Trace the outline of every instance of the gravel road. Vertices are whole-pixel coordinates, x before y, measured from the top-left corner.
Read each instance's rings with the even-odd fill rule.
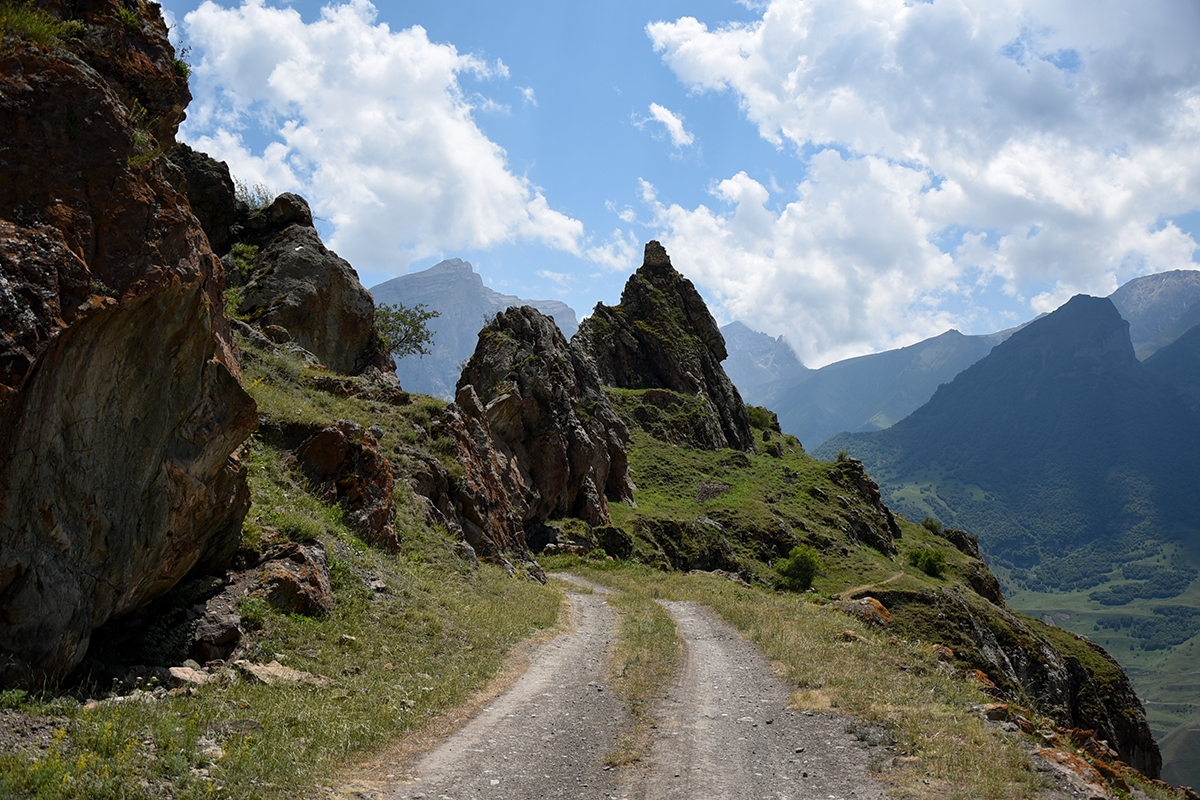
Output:
[[[657,709],[658,731],[648,764],[619,771],[602,763],[628,718],[621,700],[606,686],[604,669],[616,616],[605,600],[606,589],[571,577],[567,579],[592,589],[594,594],[567,593],[573,612],[573,630],[547,643],[534,657],[527,672],[478,716],[417,763],[413,779],[392,786],[387,797],[439,800],[532,800],[536,798],[620,798],[626,800],[679,799],[695,800],[885,798],[882,786],[867,775],[868,754],[846,730],[846,719],[787,710],[791,687],[775,676],[767,659],[712,612],[691,602],[664,602],[683,640],[683,664],[676,684]]]
[[[567,593],[572,612],[572,631],[545,644],[532,659],[528,669],[512,687],[443,744],[416,763],[415,779],[393,786],[389,797],[464,800],[530,800],[534,798],[620,798],[619,771],[605,766],[603,759],[616,742],[619,726],[629,718],[620,697],[606,686],[604,670],[610,645],[614,637],[615,614],[604,599],[609,590],[597,586],[594,594]]]
[[[706,798],[727,800],[822,798],[886,798],[882,785],[867,776],[868,754],[846,730],[846,720],[830,715],[787,710],[792,687],[774,675],[770,664],[760,651],[707,608],[691,602],[663,602],[676,622],[685,651],[680,675],[668,698],[657,707],[658,732],[648,772],[628,792],[628,798]]]

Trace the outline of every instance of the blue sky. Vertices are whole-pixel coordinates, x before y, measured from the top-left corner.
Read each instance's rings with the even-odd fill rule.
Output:
[[[663,240],[677,268],[697,283],[721,323],[736,319],[789,341],[808,366],[917,341],[952,328],[980,334],[1017,324],[1081,292],[1104,295],[1134,276],[1194,266],[1200,221],[1200,6],[1193,2],[942,0],[674,0],[593,4],[441,2],[204,2],[164,0],[176,44],[189,47],[194,99],[179,137],[222,160],[245,182],[308,197],[326,242],[354,265],[366,286],[456,256],[472,261],[489,286],[526,298],[560,298],[585,315],[597,301],[614,304],[647,239]]]

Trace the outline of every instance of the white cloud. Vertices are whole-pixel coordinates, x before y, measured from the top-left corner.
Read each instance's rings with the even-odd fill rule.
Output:
[[[638,235],[633,230],[623,231],[619,228],[614,230],[606,243],[589,247],[584,252],[585,257],[591,261],[617,271],[629,271],[640,266],[642,255],[642,244]]]
[[[537,108],[538,104],[534,89],[531,87],[518,87],[521,94],[526,105],[531,105]]]
[[[421,26],[395,31],[375,20],[376,10],[367,0],[355,0],[323,8],[319,20],[306,24],[294,9],[268,7],[260,0],[250,0],[231,10],[207,1],[185,17],[186,36],[202,57],[193,72],[194,100],[182,138],[229,164],[242,180],[303,193],[334,229],[329,245],[358,267],[397,273],[412,259],[457,249],[470,249],[518,239],[538,241],[578,255],[583,234],[582,223],[552,209],[539,188],[509,169],[504,150],[485,136],[471,116],[477,110],[506,110],[483,97],[466,95],[458,82],[462,74],[484,79],[508,77],[507,66],[458,53],[452,45],[431,43]],[[252,144],[248,131],[260,126],[274,132],[273,141],[264,147]]]
[[[684,129],[683,118],[657,103],[651,103],[649,107],[650,117],[640,123],[639,127],[651,119],[661,123],[664,127],[670,138],[672,145],[677,148],[689,147],[694,141],[694,135]]]
[[[1023,301],[1031,316],[1081,292],[1107,294],[1130,276],[1192,266],[1195,241],[1166,220],[1200,207],[1200,51],[1193,46],[1200,29],[1200,5],[1165,1],[1131,7],[1116,0],[964,0],[910,4],[901,0],[772,0],[758,22],[713,28],[689,17],[646,26],[654,48],[692,92],[729,92],[762,137],[803,160],[807,171],[796,200],[773,212],[766,187],[740,173],[712,190],[724,208],[663,205],[645,186],[642,192],[673,255],[687,253],[699,281],[719,291],[732,314],[781,332],[812,362],[912,341],[954,325],[969,329],[975,314],[971,296],[992,285]]]

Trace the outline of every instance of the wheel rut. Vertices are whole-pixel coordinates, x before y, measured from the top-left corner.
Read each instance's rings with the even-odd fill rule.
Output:
[[[618,798],[622,800],[715,800],[829,798],[869,800],[887,797],[881,785],[867,774],[868,754],[848,732],[845,718],[787,709],[792,687],[776,676],[764,655],[706,607],[690,602],[662,601],[676,623],[683,646],[683,661],[676,683],[656,708],[657,731],[646,762],[620,771],[603,764],[629,719],[622,700],[606,683],[607,654],[615,636],[616,615],[605,599],[610,590],[571,576],[565,579],[592,590],[592,595],[568,591],[573,629],[543,645],[531,660],[528,670],[500,697],[416,763],[411,779],[391,785],[383,796],[400,800],[532,800],[536,798]]]

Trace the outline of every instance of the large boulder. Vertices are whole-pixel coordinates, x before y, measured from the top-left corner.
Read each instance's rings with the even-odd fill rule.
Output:
[[[227,164],[216,160],[204,153],[197,151],[181,141],[166,154],[171,161],[180,171],[175,180],[176,187],[187,196],[192,211],[203,228],[215,253],[222,255],[229,251],[232,245],[231,229],[239,221],[239,211],[236,200],[235,186]]]
[[[597,304],[592,315],[583,321],[573,341],[594,359],[602,384],[631,389],[667,389],[687,395],[703,396],[711,403],[721,430],[720,446],[755,452],[755,440],[744,402],[720,364],[727,356],[724,337],[694,284],[674,269],[662,244],[652,240],[645,246],[644,263],[627,282],[617,307]]]
[[[276,326],[283,328],[296,344],[315,355],[324,366],[342,374],[358,374],[370,366],[395,371],[390,358],[381,352],[381,345],[374,333],[374,304],[371,294],[363,287],[351,265],[324,246],[309,217],[309,224],[294,221],[261,250],[238,311],[259,327]],[[269,220],[277,216],[283,223],[302,215],[296,195],[282,195],[263,213]]]
[[[223,569],[236,549],[250,494],[235,452],[257,424],[255,405],[242,388],[223,298],[223,272],[185,199],[165,180],[159,148],[170,145],[188,97],[187,81],[175,71],[166,28],[156,4],[138,6],[136,27],[120,23],[111,3],[82,1],[73,5],[90,27],[72,54],[8,37],[0,61],[0,135],[5,157],[0,183],[0,538],[0,686],[42,685],[64,676],[82,659],[93,629],[162,595],[194,568]]]
[[[521,473],[530,492],[524,497],[522,514],[525,524],[558,517],[577,517],[597,526],[611,523],[607,499],[622,501],[633,499],[626,452],[629,433],[603,391],[594,365],[580,347],[570,345],[551,319],[530,306],[499,312],[479,334],[477,347],[458,382],[459,392],[471,385],[482,404],[494,441]]]

